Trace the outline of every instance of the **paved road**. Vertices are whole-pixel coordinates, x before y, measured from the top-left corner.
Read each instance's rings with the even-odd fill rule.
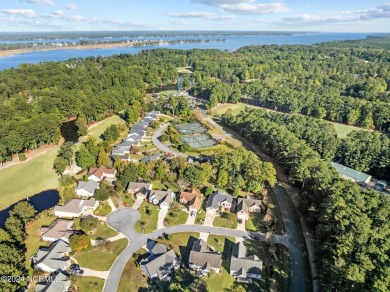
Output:
[[[160,142],[160,140],[158,139],[162,134],[168,127],[170,124],[168,123],[163,125],[153,134],[152,140],[154,144],[158,149],[167,153],[169,153],[174,156],[179,156],[187,158],[188,156],[188,155],[175,151],[171,149],[167,146]]]

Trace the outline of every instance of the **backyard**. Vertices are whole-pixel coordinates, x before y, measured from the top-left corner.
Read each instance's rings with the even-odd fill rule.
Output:
[[[145,249],[140,249],[135,253],[127,263],[122,273],[120,281],[118,287],[117,292],[128,292],[139,291],[143,289],[148,289],[147,277],[143,275],[142,271],[136,261],[138,261],[143,257],[144,257],[147,252]]]
[[[106,271],[110,269],[113,263],[120,253],[125,249],[128,244],[128,240],[126,238],[120,239],[112,242],[106,245],[105,244],[97,246],[92,247],[91,249],[78,252],[74,253],[74,257],[82,267],[83,267],[99,271]]]

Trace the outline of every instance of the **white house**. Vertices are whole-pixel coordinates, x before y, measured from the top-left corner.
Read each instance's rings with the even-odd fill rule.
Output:
[[[233,198],[232,196],[223,192],[219,190],[214,193],[210,195],[207,201],[206,208],[206,212],[210,214],[216,214],[218,209],[222,207],[222,210],[230,210],[232,206]]]
[[[251,213],[260,213],[262,209],[262,207],[261,209],[262,204],[261,200],[239,198],[237,203],[236,210],[238,220],[242,220],[244,221],[249,219],[250,212]]]
[[[99,184],[97,181],[93,180],[90,180],[86,181],[80,181],[78,184],[77,188],[75,190],[78,198],[88,198],[94,196],[95,191],[98,187],[99,189]]]
[[[48,241],[52,242],[56,241],[60,239],[68,243],[69,241],[70,236],[75,233],[71,230],[73,224],[73,220],[60,219],[55,219],[49,226],[45,227],[41,227],[41,232],[42,240],[44,241]]]
[[[155,190],[151,190],[149,196],[149,202],[153,203],[155,205],[160,205],[158,206],[162,209],[169,209],[172,204],[175,197],[174,193],[173,192],[169,190],[165,191]]]
[[[84,212],[85,212],[90,209],[90,210],[94,210],[98,207],[99,203],[100,202],[94,199],[95,198],[91,198],[87,200],[75,199],[68,200],[63,206],[57,205],[54,208],[54,215],[61,218],[71,218],[78,217]]]
[[[89,175],[88,179],[91,180],[98,182],[99,182],[104,179],[106,179],[110,181],[112,181],[116,179],[116,174],[117,172],[115,168],[111,169],[109,169],[103,166],[101,166],[97,168],[90,168],[88,174]]]

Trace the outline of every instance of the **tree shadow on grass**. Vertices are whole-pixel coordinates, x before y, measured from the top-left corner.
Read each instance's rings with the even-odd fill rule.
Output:
[[[190,252],[195,241],[198,240],[198,239],[191,235],[188,240],[186,245],[184,246],[179,246],[180,254],[182,261],[182,263],[186,265],[188,264],[189,256]]]

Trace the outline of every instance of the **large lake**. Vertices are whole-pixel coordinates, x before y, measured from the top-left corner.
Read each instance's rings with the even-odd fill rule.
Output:
[[[121,48],[96,49],[74,50],[65,50],[39,51],[15,55],[4,57],[0,57],[0,70],[13,67],[15,68],[24,63],[35,63],[53,61],[63,61],[72,58],[95,56],[108,56],[116,54],[125,53],[135,54],[142,50],[159,48],[186,49],[198,48],[201,49],[215,49],[232,51],[244,46],[255,45],[269,45],[274,44],[278,45],[287,44],[300,44],[309,45],[322,42],[341,40],[355,40],[367,37],[370,34],[364,33],[296,33],[298,34],[284,35],[279,34],[273,35],[229,35],[197,36],[191,38],[198,39],[205,39],[209,40],[216,39],[225,39],[225,42],[194,43],[186,44],[167,45]],[[169,40],[174,39],[171,37],[159,37],[160,40]],[[192,37],[182,37],[179,39],[189,39]],[[66,41],[69,39],[61,39],[55,41]]]

